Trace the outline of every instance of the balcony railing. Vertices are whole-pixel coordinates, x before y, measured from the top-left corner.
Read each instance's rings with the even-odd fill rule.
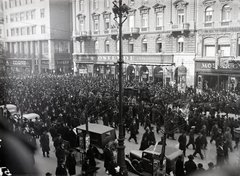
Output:
[[[221,26],[229,26],[230,25],[230,21],[221,21]]]
[[[204,23],[204,27],[213,27],[213,22],[207,22],[209,23]]]
[[[163,30],[163,26],[157,26],[156,29],[158,31],[162,31]]]
[[[173,24],[172,26],[172,30],[177,31],[189,31],[190,27],[190,24],[188,23],[184,23],[182,24]]]

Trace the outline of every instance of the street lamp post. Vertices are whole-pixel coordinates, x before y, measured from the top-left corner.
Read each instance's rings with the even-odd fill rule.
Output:
[[[113,1],[113,5],[114,5],[112,9],[115,16],[114,19],[118,24],[119,28],[119,62],[118,60],[119,66],[119,133],[118,144],[117,149],[118,147],[117,160],[118,166],[120,166],[120,172],[125,176],[129,175],[128,174],[127,168],[125,162],[125,155],[124,136],[123,128],[122,107],[122,99],[123,95],[122,90],[122,71],[123,61],[124,63],[122,56],[122,25],[125,21],[127,18],[128,11],[128,7],[126,4],[122,4],[122,0],[119,0],[118,4],[117,6],[117,1]],[[125,17],[124,18],[124,19],[121,18]]]

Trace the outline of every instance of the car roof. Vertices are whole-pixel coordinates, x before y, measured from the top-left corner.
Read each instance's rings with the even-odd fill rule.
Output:
[[[37,114],[35,113],[30,113],[28,114],[23,114],[23,117],[29,119],[33,119],[41,117]]]
[[[88,130],[89,132],[98,133],[100,134],[114,130],[115,130],[115,129],[111,127],[105,126],[101,124],[88,123]],[[77,127],[75,127],[81,130],[86,130],[86,126],[85,124]]]
[[[182,155],[183,152],[179,149],[173,147],[167,146],[166,145],[165,152],[165,156],[170,159],[173,159],[177,157],[178,156]],[[155,146],[151,145],[153,146],[151,146],[145,150],[144,151],[144,152],[153,154],[160,155],[162,152],[162,145],[157,145],[155,149]]]

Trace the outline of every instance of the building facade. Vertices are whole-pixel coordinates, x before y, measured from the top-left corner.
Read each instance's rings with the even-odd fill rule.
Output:
[[[199,0],[198,3],[198,18],[197,27],[198,31],[197,36],[197,45],[195,65],[195,72],[196,80],[195,85],[200,89],[207,89],[209,88],[217,90],[232,90],[236,88],[240,83],[240,15],[240,2],[237,0]]]
[[[67,0],[3,0],[3,11],[5,31],[5,44],[7,49],[6,56],[6,70],[10,72],[27,72],[32,73],[36,72],[39,73],[52,71],[61,73],[64,72],[70,72],[72,63],[71,58],[70,42],[71,36],[71,3]]]
[[[193,0],[122,0],[129,8],[129,13],[127,18],[122,27],[122,47],[124,64],[123,67],[123,73],[124,79],[129,80],[150,81],[159,82],[164,86],[173,83],[181,84],[182,87],[186,86],[194,85],[194,67],[196,35],[195,31],[197,1]],[[74,72],[78,74],[99,75],[106,77],[117,78],[118,74],[119,44],[119,35],[117,20],[112,11],[113,4],[111,0],[72,0],[73,24],[73,56]]]

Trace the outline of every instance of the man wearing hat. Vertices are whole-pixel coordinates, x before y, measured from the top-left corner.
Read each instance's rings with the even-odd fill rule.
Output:
[[[204,158],[202,153],[201,150],[203,146],[202,137],[202,133],[199,133],[197,138],[195,140],[195,150],[193,154],[194,158],[196,155],[197,154],[199,154],[202,160]]]
[[[71,149],[68,151],[70,152],[67,157],[66,160],[66,166],[68,170],[70,176],[71,175],[75,175],[76,173],[76,160],[74,155],[74,151],[75,150]]]
[[[192,174],[197,170],[197,166],[195,162],[192,160],[194,159],[193,155],[189,155],[188,158],[189,160],[185,162],[184,167],[185,165],[186,176],[188,176]]]

